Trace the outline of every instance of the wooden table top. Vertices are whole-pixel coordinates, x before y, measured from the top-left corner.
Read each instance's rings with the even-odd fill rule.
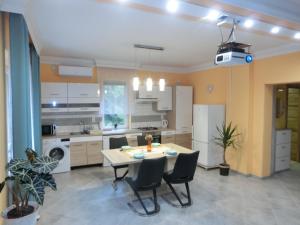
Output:
[[[194,152],[192,150],[172,143],[167,143],[169,144],[162,144],[158,147],[152,147],[152,152],[148,153],[146,149],[148,147],[144,146],[134,147],[132,149],[128,150],[115,149],[109,150],[102,150],[102,152],[105,158],[109,161],[112,166],[115,166],[127,164],[132,164],[139,163],[143,160],[141,159],[135,159],[133,156],[134,153],[139,152],[144,152],[145,154],[145,159],[157,158],[165,156],[168,158],[175,158],[177,157],[179,153],[190,153]],[[169,155],[165,153],[168,150],[175,150],[177,153],[177,155]]]

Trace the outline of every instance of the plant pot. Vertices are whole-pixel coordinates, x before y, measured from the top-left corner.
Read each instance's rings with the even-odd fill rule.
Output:
[[[2,217],[4,221],[4,225],[36,225],[37,223],[38,211],[39,205],[35,202],[29,202],[29,206],[30,205],[34,207],[34,212],[26,216],[14,219],[8,219],[7,217],[7,213],[14,208],[16,207],[13,205],[5,209],[2,213]]]
[[[230,165],[226,164],[221,164],[219,165],[220,171],[220,175],[223,176],[228,176],[229,174],[230,169]]]

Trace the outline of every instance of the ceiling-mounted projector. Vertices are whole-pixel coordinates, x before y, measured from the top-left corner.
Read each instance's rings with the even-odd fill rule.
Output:
[[[253,57],[251,53],[250,54],[250,49],[251,45],[236,42],[236,38],[235,34],[236,28],[240,21],[234,18],[231,18],[225,15],[222,15],[218,20],[217,26],[219,27],[221,35],[222,41],[220,45],[219,44],[218,49],[214,62],[217,65],[230,65],[228,66],[235,65],[251,63],[253,61]],[[229,21],[232,21],[232,28],[229,35],[228,40],[224,41],[223,33],[221,27],[224,23],[229,23]]]
[[[218,65],[223,65],[221,64],[230,65],[235,65],[251,63],[253,60],[253,55],[249,53],[247,49],[248,49],[252,46],[251,45],[234,42],[229,42],[220,45],[217,54],[215,58],[215,64]]]

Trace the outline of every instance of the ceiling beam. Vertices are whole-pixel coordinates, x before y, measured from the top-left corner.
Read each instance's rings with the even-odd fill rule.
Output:
[[[250,17],[252,18],[268,24],[272,24],[280,26],[285,27],[292,30],[300,31],[300,24],[298,23],[293,22],[283,18],[280,18],[272,16],[256,11],[249,9],[236,6],[218,1],[219,0],[182,0],[185,2],[203,7],[206,7],[216,9],[225,12],[243,17]]]
[[[143,4],[143,3],[130,2],[130,1],[125,4],[120,4],[119,0],[97,0],[97,2],[102,3],[112,4],[119,5],[133,9],[149,13],[168,16],[170,14],[164,9]],[[207,23],[211,24],[210,22],[205,20],[201,17],[187,14],[179,13],[175,13],[177,14],[172,15],[178,18],[189,21],[193,22],[202,23]],[[192,4],[196,4],[202,7],[207,7],[219,9],[220,5],[214,4],[216,5],[209,6],[208,5],[209,2],[217,2],[214,0],[185,0],[183,1],[188,2]],[[250,30],[247,29],[240,26],[237,28],[245,32],[254,33],[258,35],[265,36],[267,35],[270,36],[270,32],[260,30],[253,28]],[[299,43],[299,41],[293,39],[293,38],[278,34],[280,35],[272,36],[272,38],[273,38],[286,41],[293,43]],[[225,23],[224,27],[231,29],[231,26]],[[270,24],[274,24],[274,20],[273,22]],[[300,29],[300,24],[299,26],[299,31]],[[232,14],[236,14],[234,13],[229,13]],[[201,3],[202,1],[203,5]]]

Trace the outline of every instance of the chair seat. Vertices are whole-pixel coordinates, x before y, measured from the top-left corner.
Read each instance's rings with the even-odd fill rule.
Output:
[[[152,185],[145,186],[141,186],[137,187],[136,182],[130,177],[125,177],[126,182],[136,191],[147,191],[151,190],[155,188],[157,188],[162,184],[160,183],[156,183]]]
[[[165,172],[163,176],[163,178],[166,182],[174,184],[179,184],[189,182],[193,180],[193,177],[186,177],[178,178],[174,178],[173,174],[173,170],[171,171]]]

